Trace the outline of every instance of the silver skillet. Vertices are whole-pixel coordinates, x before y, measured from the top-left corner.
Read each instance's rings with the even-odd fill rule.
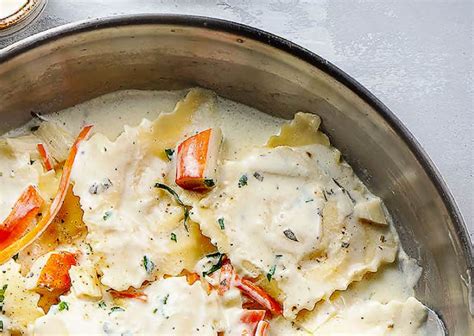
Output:
[[[392,216],[404,247],[410,256],[416,258],[424,271],[416,289],[418,298],[439,314],[449,335],[474,335],[472,279],[473,273],[473,250],[461,215],[439,172],[414,138],[389,109],[359,83],[329,62],[301,47],[279,37],[254,28],[226,21],[203,17],[171,15],[134,15],[100,19],[66,25],[30,37],[0,51],[0,134],[29,120],[31,111],[46,114],[112,91],[124,89],[179,89],[198,85],[214,90],[220,95],[257,108],[267,113],[289,119],[298,110],[316,113],[322,117],[324,129],[358,174],[374,193],[382,197]],[[430,314],[436,331],[437,319]]]

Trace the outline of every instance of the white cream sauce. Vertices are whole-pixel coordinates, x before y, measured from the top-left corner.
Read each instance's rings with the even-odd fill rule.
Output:
[[[279,283],[288,318],[295,317],[290,307],[311,309],[320,298],[314,313],[321,312],[320,316],[307,316],[292,322],[281,318],[272,322],[272,335],[304,333],[318,330],[349,330],[356,332],[379,331],[390,320],[404,319],[422,322],[424,315],[423,310],[413,298],[413,274],[418,274],[418,267],[406,259],[400,249],[398,263],[380,268],[382,263],[392,261],[396,252],[397,238],[389,229],[371,224],[360,224],[352,214],[354,203],[363,204],[363,212],[367,212],[377,198],[369,193],[344,162],[339,165],[339,153],[322,145],[312,145],[296,149],[286,147],[262,148],[271,135],[277,134],[284,121],[231,101],[218,97],[211,111],[196,114],[186,134],[217,126],[223,130],[224,138],[218,187],[202,202],[194,194],[179,192],[184,201],[195,206],[192,216],[223,252],[227,252],[238,270],[251,274],[265,274],[275,266],[274,279]],[[112,93],[47,116],[75,135],[84,124],[94,124],[95,135],[81,146],[73,176],[75,193],[79,195],[89,233],[87,239],[94,251],[92,259],[100,275],[103,288],[125,289],[129,286],[139,287],[144,280],[154,280],[157,272],[148,272],[142,263],[145,255],[156,268],[166,267],[168,256],[176,254],[170,232],[178,234],[178,243],[191,239],[182,226],[182,210],[168,195],[160,194],[151,186],[162,179],[173,187],[173,163],[163,163],[148,152],[147,143],[140,143],[141,135],[148,132],[151,122],[161,114],[171,112],[184,92],[131,91]],[[74,291],[63,298],[69,305],[69,310],[53,309],[29,328],[37,334],[66,333],[116,333],[215,334],[216,330],[239,331],[240,295],[230,305],[213,294],[208,296],[197,283],[189,287],[181,277],[153,282],[146,290],[150,301],[123,300],[124,311],[110,311],[110,297],[103,291],[107,309],[99,308],[97,299],[78,298]],[[0,215],[7,215],[21,188],[29,183],[37,183],[37,176],[30,172],[28,178],[17,186],[2,190],[9,190],[7,200],[0,204]],[[15,165],[26,165],[29,159],[0,160],[6,172]],[[37,121],[33,121],[20,130],[11,131],[9,135],[25,133]],[[339,225],[325,230],[325,221],[329,218]],[[340,305],[334,298],[343,294],[345,305]],[[100,193],[89,192],[94,184],[102,188]],[[239,179],[246,174],[247,184],[239,187]],[[221,230],[217,222],[220,217],[224,219],[225,229]],[[162,307],[163,297],[170,294],[166,307]],[[363,310],[365,322],[355,321]],[[314,254],[322,258],[317,262],[307,256]],[[327,207],[328,189],[333,202]],[[8,324],[11,316],[0,316]],[[375,276],[363,275],[376,270]],[[340,223],[346,225],[342,233]],[[383,318],[376,314],[383,310]]]

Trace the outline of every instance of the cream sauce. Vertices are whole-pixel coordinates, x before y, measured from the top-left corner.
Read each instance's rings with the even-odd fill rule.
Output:
[[[424,317],[424,309],[413,298],[414,275],[420,269],[399,250],[398,264],[381,267],[383,263],[393,261],[397,250],[397,236],[389,228],[366,223],[362,230],[356,217],[373,213],[375,218],[381,216],[371,210],[378,201],[353,174],[349,165],[339,162],[340,152],[323,144],[308,145],[294,149],[285,146],[273,148],[262,147],[271,135],[277,134],[284,120],[269,116],[246,106],[218,97],[193,115],[191,125],[178,133],[180,139],[210,127],[221,127],[224,138],[217,188],[206,198],[175,189],[185,202],[195,206],[191,216],[222,252],[227,252],[239,271],[249,274],[266,274],[275,266],[273,277],[283,292],[279,298],[284,301],[287,317],[291,319],[303,308],[311,309],[319,298],[314,312],[292,322],[282,318],[272,321],[272,334],[304,333],[319,330],[347,330],[347,326],[354,325],[353,332],[379,331],[389,321],[402,316],[421,323]],[[84,124],[95,124],[94,135],[82,145],[73,173],[74,191],[81,199],[85,222],[89,230],[87,241],[92,247],[91,260],[99,273],[102,288],[127,289],[130,285],[139,288],[145,279],[153,281],[146,290],[150,299],[147,304],[136,300],[123,300],[125,311],[117,310],[111,313],[111,298],[102,290],[107,309],[99,308],[97,298],[79,298],[76,290],[61,299],[69,303],[69,310],[58,311],[57,307],[31,325],[30,332],[50,334],[54,325],[56,332],[105,334],[109,332],[199,334],[215,334],[216,330],[239,333],[240,295],[234,289],[223,298],[207,295],[197,283],[189,287],[180,277],[154,281],[166,270],[177,273],[184,267],[201,270],[209,267],[209,262],[195,266],[202,254],[192,243],[192,234],[185,231],[182,224],[183,212],[170,196],[153,188],[154,183],[161,181],[174,188],[174,162],[166,162],[155,157],[148,141],[157,117],[172,111],[177,101],[184,97],[184,92],[131,91],[112,93],[47,116],[75,135]],[[8,197],[0,206],[0,215],[6,216],[24,186],[37,182],[39,175],[26,166],[29,176],[13,188],[0,177],[1,197]],[[0,161],[6,171],[15,165],[28,166],[29,157]],[[365,311],[366,323],[354,323],[359,305]],[[13,132],[6,135],[26,134],[36,120]],[[339,225],[346,225],[342,234],[340,228],[324,225],[329,218]],[[306,257],[314,254],[320,256],[328,254],[316,264]],[[170,294],[168,308],[159,306],[165,294]],[[144,257],[155,266],[149,271],[144,263]],[[224,218],[225,230],[218,227],[218,218]],[[242,175],[246,175],[246,185],[238,187]],[[182,255],[187,248],[194,253],[191,258]],[[336,299],[340,295],[345,298],[343,306]],[[176,234],[177,242],[170,240],[170,233]],[[0,316],[8,324],[12,316]],[[379,310],[384,311],[383,318],[375,316]],[[372,252],[362,252],[365,243]],[[354,215],[354,203],[361,205]],[[227,194],[218,202],[220,193]],[[6,296],[6,304],[12,299]]]

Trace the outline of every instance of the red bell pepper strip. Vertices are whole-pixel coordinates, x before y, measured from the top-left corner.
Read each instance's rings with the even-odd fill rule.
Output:
[[[56,295],[60,295],[68,291],[71,286],[71,280],[69,275],[69,271],[72,266],[76,264],[76,257],[73,253],[67,252],[63,252],[59,253],[52,253],[41,271],[36,285],[37,289],[52,293]]]
[[[12,210],[8,216],[2,224],[0,224],[0,250],[2,250],[21,237],[32,222],[35,217],[38,213],[44,201],[39,194],[36,188],[32,186],[28,186],[26,190],[22,194],[14,205]]]
[[[48,152],[45,146],[41,143],[37,144],[37,149],[42,159],[42,161],[44,168],[48,171],[53,169],[54,167],[52,162],[51,157]]]
[[[69,155],[64,164],[61,179],[59,185],[58,191],[50,206],[44,213],[40,221],[32,229],[19,239],[15,241],[0,251],[0,264],[5,263],[14,255],[30,244],[43,233],[53,220],[59,211],[64,201],[70,182],[70,177],[73,165],[80,143],[87,138],[91,130],[92,126],[87,126],[82,129],[73,145],[72,146]]]
[[[263,321],[265,317],[265,310],[244,310],[240,319],[243,325],[244,323],[244,328],[242,331],[242,335],[254,336],[255,335],[258,328],[259,323]]]
[[[147,302],[147,294],[144,293],[137,290],[133,288],[129,288],[129,289],[123,291],[109,290],[109,293],[115,298],[131,298],[139,300],[143,302]]]
[[[230,287],[232,285],[239,289],[243,294],[249,297],[256,302],[269,311],[274,315],[281,315],[283,311],[281,305],[263,289],[247,279],[238,276],[230,263],[225,263],[221,268],[221,272],[219,281],[218,294],[223,295]]]
[[[256,285],[251,281],[247,279],[243,278],[239,280],[241,281],[236,281],[235,286],[240,289],[243,294],[246,295],[270,311],[273,315],[281,315],[283,311],[281,305],[273,298],[260,287]]]

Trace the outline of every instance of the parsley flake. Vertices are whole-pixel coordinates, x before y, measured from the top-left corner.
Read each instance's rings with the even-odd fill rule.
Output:
[[[204,179],[204,181],[203,182],[206,187],[211,188],[216,185],[215,184],[215,183],[213,179]]]
[[[271,280],[275,273],[276,269],[276,264],[274,264],[270,269],[266,276],[268,281],[272,281]]]
[[[6,289],[8,288],[8,284],[4,284],[2,288],[0,288],[0,309],[4,308],[3,307],[3,301],[4,303]]]
[[[144,255],[146,256],[143,257],[142,264],[148,274],[151,274],[155,267],[155,264],[150,260],[148,256]]]
[[[213,273],[220,269],[222,267],[223,263],[224,254],[222,254],[218,252],[211,254],[205,256],[209,258],[215,257],[213,258],[218,257],[218,260],[216,264],[212,265],[212,267],[207,271],[202,272],[202,276],[204,277]]]
[[[238,187],[240,188],[247,185],[248,183],[248,178],[246,174],[245,174],[241,176],[238,183]]]
[[[171,295],[167,294],[166,295],[163,299],[163,304],[166,305],[169,297]]]
[[[112,215],[112,211],[106,211],[103,216],[103,220],[105,221],[111,217]]]
[[[65,310],[69,310],[69,304],[67,302],[63,301],[61,301],[58,306],[58,310],[61,311]]]
[[[183,207],[184,213],[184,221],[183,223],[186,230],[188,233],[188,225],[187,225],[189,218],[189,207],[185,205],[182,201],[179,196],[173,189],[166,185],[161,183],[155,183],[155,188],[158,188],[166,191],[175,199],[176,203],[182,207]]]
[[[224,218],[220,218],[218,219],[218,223],[219,225],[221,230],[224,230],[225,229]]]
[[[177,242],[177,237],[175,233],[171,233],[171,235],[170,239],[175,242]]]
[[[107,306],[105,302],[104,301],[100,301],[98,304],[98,308],[99,307],[103,309],[105,309]]]
[[[170,148],[166,149],[164,151],[169,161],[172,161],[172,158],[174,154],[175,150]]]
[[[13,255],[12,259],[15,261],[17,261],[19,257],[19,253],[16,253],[18,254]]]

